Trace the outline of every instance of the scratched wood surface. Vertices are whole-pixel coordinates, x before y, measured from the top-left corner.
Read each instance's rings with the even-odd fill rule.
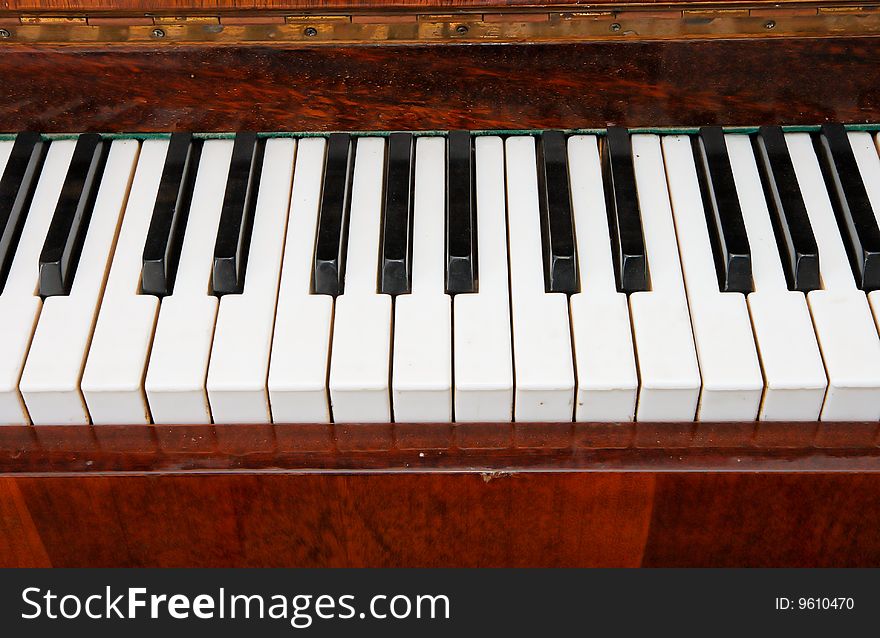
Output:
[[[817,124],[827,121],[863,123],[880,121],[880,86],[876,61],[878,38],[786,39],[683,42],[603,42],[546,45],[396,46],[301,48],[238,46],[51,48],[9,46],[0,59],[0,131],[37,130],[48,132],[94,131],[231,131],[243,129],[270,131],[598,128],[613,124],[635,127],[784,124]]]
[[[739,566],[847,566],[880,564],[880,474],[568,473],[536,473],[490,477],[477,474],[408,474],[334,475],[282,474],[91,476],[47,478],[0,478],[0,566]]]
[[[616,0],[591,0],[587,3],[577,0],[554,0],[544,3],[533,0],[394,0],[297,0],[60,0],[0,0],[0,8],[11,12],[22,11],[53,12],[90,11],[123,13],[170,12],[260,11],[273,10],[307,11],[315,13],[350,9],[367,10],[382,10],[390,8],[425,11],[436,13],[457,9],[490,8],[503,9],[507,7],[514,8],[537,7],[548,9],[554,7],[585,7],[610,4],[619,6],[669,3],[669,0],[640,0],[636,2],[620,2]],[[741,4],[731,0],[720,0],[712,4]],[[863,3],[850,0],[838,4],[853,4],[857,6]],[[767,4],[779,5],[779,0],[766,0]],[[782,5],[798,0],[783,0]],[[693,1],[693,5],[707,4]],[[811,4],[800,0],[799,4]]]

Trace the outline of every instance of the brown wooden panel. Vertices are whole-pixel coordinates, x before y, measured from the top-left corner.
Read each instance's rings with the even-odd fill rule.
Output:
[[[755,566],[880,565],[880,474],[579,473],[519,473],[490,477],[473,474],[268,474],[41,477],[7,479],[19,493],[16,509],[34,522],[26,543],[5,509],[0,509],[0,564],[51,564],[55,566],[612,566]]]
[[[494,566],[639,565],[648,530],[654,477],[648,475],[597,474],[588,479],[575,476],[516,475],[487,480],[478,475],[283,475],[90,477],[18,480],[54,566],[187,566]]]
[[[349,9],[370,9],[375,10],[391,8],[422,10],[438,13],[465,8],[502,7],[543,7],[581,5],[577,0],[554,0],[550,3],[543,3],[532,0],[443,0],[439,2],[431,0],[321,0],[317,2],[313,0],[2,0],[0,8],[11,11],[104,11],[137,13],[144,12],[175,12],[255,11],[274,10],[299,12],[342,11]],[[590,4],[628,4],[609,0],[591,0]],[[660,0],[639,0],[647,3],[664,1]]]
[[[217,46],[83,49],[8,47],[0,61],[0,130],[78,131],[84,128],[107,131],[354,130],[494,129],[603,127],[609,124],[644,126],[814,124],[832,120],[850,122],[880,122],[880,83],[877,74],[877,38],[717,40],[713,41],[613,42],[535,45],[395,46],[312,48]]]
[[[359,424],[87,426],[0,427],[0,474],[60,475],[123,472],[266,471],[284,470],[327,471],[347,470],[396,472],[464,470],[494,472],[533,470],[586,470],[821,471],[880,472],[879,423],[837,423],[832,437],[814,423],[643,423],[629,424],[583,423],[487,424]]]
[[[665,475],[657,481],[654,511],[644,562],[648,566],[818,566],[835,567],[880,565],[880,476],[872,474],[810,475],[782,474],[715,474]]]
[[[46,567],[51,566],[39,531],[35,526],[16,480],[9,478],[0,478],[0,567]]]

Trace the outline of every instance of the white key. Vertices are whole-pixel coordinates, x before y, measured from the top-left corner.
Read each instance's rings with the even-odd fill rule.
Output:
[[[613,267],[598,145],[596,136],[572,136],[568,141],[569,169],[581,291],[570,298],[572,332],[577,376],[576,421],[633,421],[638,385],[627,296],[617,291]]]
[[[1,177],[5,169],[14,144],[14,140],[8,140],[4,141],[0,141],[0,175]]]
[[[327,394],[327,382],[333,303],[332,296],[311,294],[312,269],[322,185],[322,176],[326,143],[325,138],[307,138],[299,141],[294,173],[289,216],[269,371],[268,384],[273,421],[277,423],[312,422],[330,422],[330,415]]]
[[[392,389],[394,420],[400,422],[452,422],[452,354],[451,299],[445,292],[445,171],[446,143],[443,137],[423,137],[416,140],[413,218],[412,279],[411,294],[397,295],[395,307]]]
[[[652,290],[630,294],[630,306],[641,385],[636,416],[640,421],[689,421],[694,419],[701,385],[701,381],[683,283],[659,136],[647,134],[632,135],[633,160]]]
[[[329,382],[333,417],[336,423],[353,422],[391,422],[391,409],[389,388],[392,306],[390,295],[377,294],[377,272],[380,238],[385,146],[383,138],[359,138],[357,143],[352,190],[344,291],[336,300]]]
[[[267,382],[282,254],[289,207],[296,144],[294,140],[278,138],[266,141],[243,293],[223,296],[220,302],[208,373],[207,388],[214,423],[271,423]]]
[[[787,133],[786,140],[819,250],[820,270],[823,289],[809,292],[807,297],[828,377],[828,388],[820,419],[833,421],[876,420],[880,417],[880,342],[866,296],[856,286],[810,136],[804,133]]]
[[[880,160],[875,142],[870,133],[850,131],[848,137],[876,219],[880,222]],[[868,298],[876,323],[880,322],[880,290],[868,292]]]
[[[143,252],[169,144],[168,140],[147,140],[142,145],[113,257],[81,384],[93,424],[149,424],[150,420],[143,384],[159,306],[158,297],[139,294]]]
[[[209,140],[204,142],[193,192],[191,205],[172,294],[162,300],[146,377],[145,388],[154,423],[212,423],[205,384],[219,299],[210,293],[210,284],[214,249],[234,140]]]
[[[755,157],[749,136],[730,134],[725,136],[734,179],[740,202],[751,252],[754,291],[746,296],[765,380],[765,390],[758,418],[767,421],[814,421],[818,420],[827,385],[824,368],[804,293],[788,289]]]
[[[453,299],[454,315],[454,346],[455,420],[459,422],[510,422],[513,417],[513,372],[508,282],[507,227],[505,207],[505,166],[503,141],[498,137],[478,137],[475,141],[475,170],[477,225],[477,251],[479,286],[477,293],[455,295]]]
[[[746,302],[745,294],[720,292],[695,162],[691,137],[682,135],[664,136],[662,143],[677,238],[702,382],[697,418],[703,421],[750,421],[756,419],[763,389],[763,382]]]
[[[19,391],[19,384],[27,353],[42,305],[38,292],[38,266],[40,253],[64,182],[76,142],[75,140],[51,142],[41,173],[0,300],[0,424],[27,425],[30,421]]]
[[[515,376],[515,420],[523,422],[571,421],[573,417],[574,377],[567,298],[565,294],[545,292],[539,210],[535,140],[530,136],[513,136],[506,139],[506,156],[511,298]]]
[[[137,140],[116,140],[111,145],[73,283],[69,295],[50,297],[44,302],[20,383],[20,388],[33,424],[87,424],[91,421],[80,389],[80,381],[100,302],[110,259],[139,151]]]

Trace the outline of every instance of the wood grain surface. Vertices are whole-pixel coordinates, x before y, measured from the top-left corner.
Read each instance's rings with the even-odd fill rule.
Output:
[[[876,61],[877,37],[852,38],[666,42],[602,42],[542,45],[382,46],[295,48],[256,46],[213,46],[126,48],[50,48],[9,46],[0,59],[0,131],[72,132],[87,129],[104,132],[261,130],[278,131],[599,128],[612,124],[634,127],[663,127],[708,125],[817,124],[828,121],[852,123],[880,122],[880,73]]]
[[[525,473],[493,477],[465,473],[340,475],[278,474],[95,476],[44,478],[8,478],[0,480],[0,566],[387,566],[839,566],[880,564],[880,507],[880,474],[566,473]]]
[[[5,0],[0,0],[0,8],[11,12],[24,11],[51,12],[88,11],[126,13],[169,12],[264,11],[309,11],[317,14],[323,11],[342,11],[347,9],[368,10],[379,10],[393,8],[439,13],[472,8],[538,7],[546,9],[553,7],[565,7],[613,4],[619,6],[660,3],[665,0],[641,0],[637,3],[612,0],[590,0],[589,4],[578,0],[554,0],[548,3],[542,3],[535,0],[443,0],[439,2],[424,0],[318,0],[229,0]],[[716,4],[737,4],[735,0],[721,1]],[[857,6],[862,3],[844,2]],[[784,0],[784,5],[793,0]]]

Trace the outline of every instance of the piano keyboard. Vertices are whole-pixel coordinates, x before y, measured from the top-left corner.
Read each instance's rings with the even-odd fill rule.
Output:
[[[183,133],[142,140],[84,134],[68,140],[23,133],[0,144],[0,424],[74,424],[370,422],[747,421],[880,420],[880,136],[826,124],[810,133],[765,126],[749,134],[706,127],[692,134],[648,134],[613,128],[600,135],[550,131],[513,135],[431,134],[276,136],[246,133],[210,138]]]

